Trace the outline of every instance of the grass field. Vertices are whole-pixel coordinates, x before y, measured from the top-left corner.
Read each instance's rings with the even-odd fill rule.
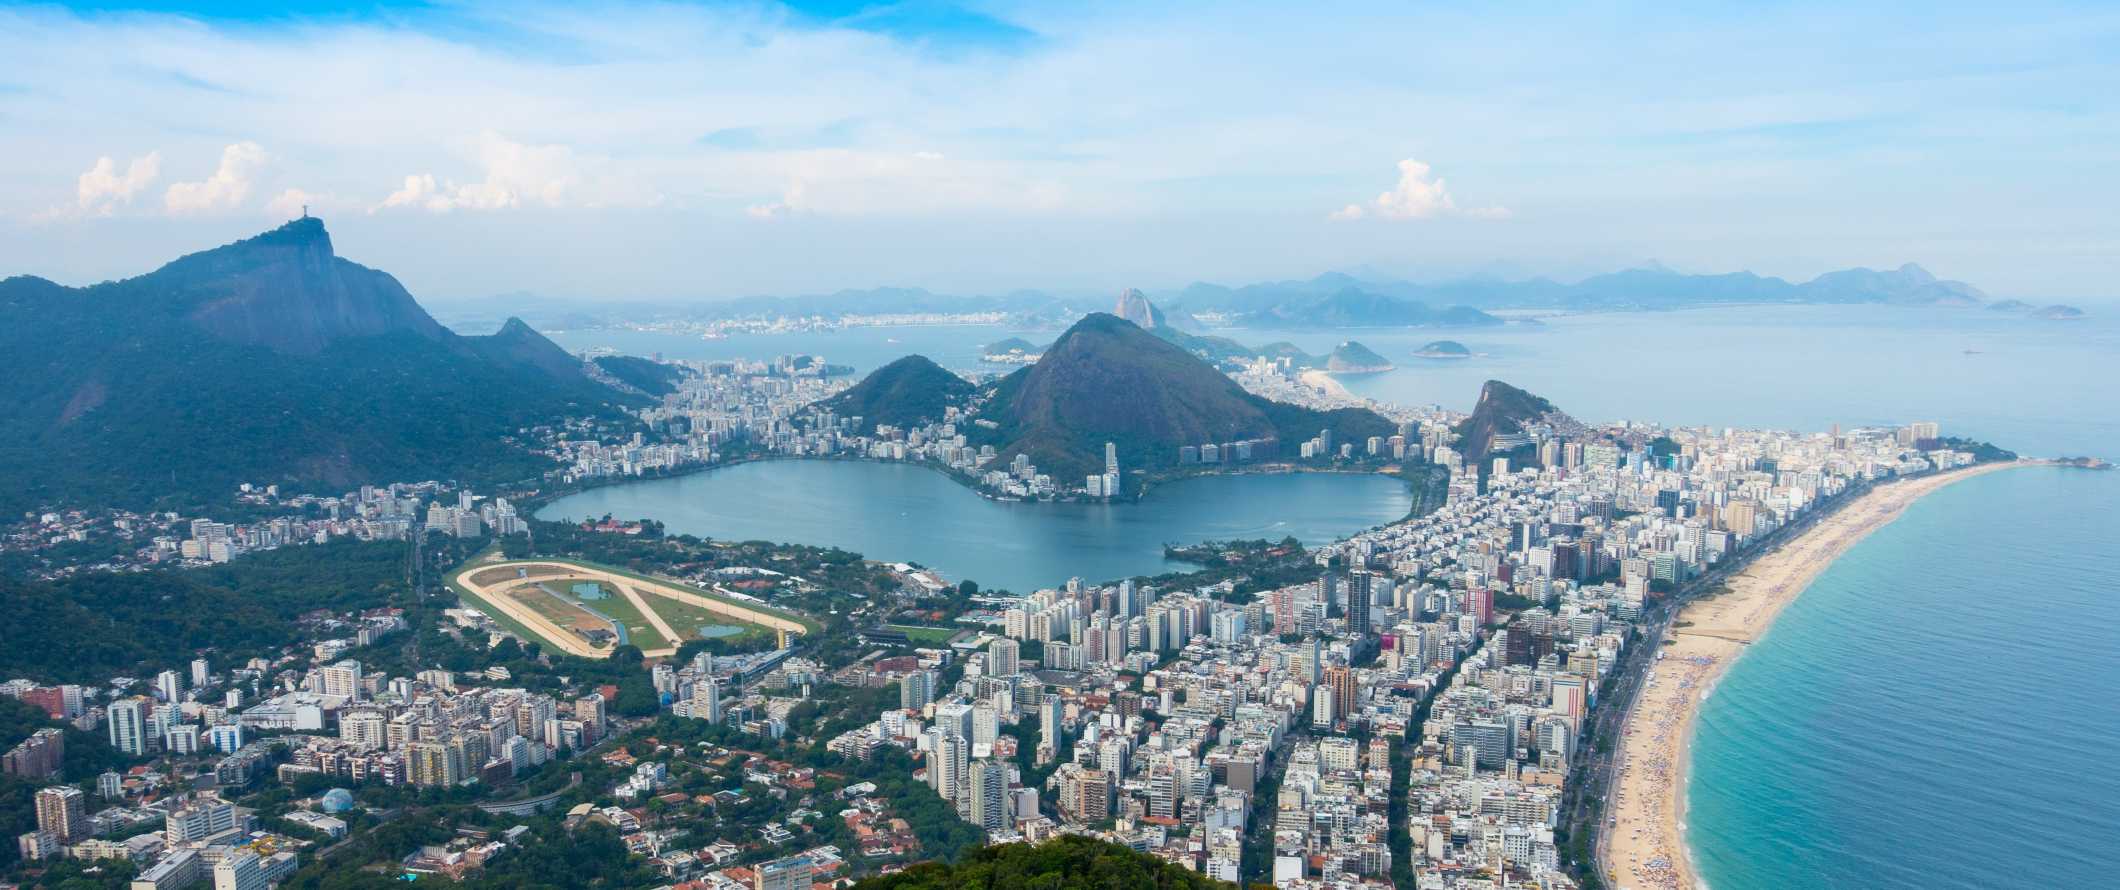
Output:
[[[946,644],[962,631],[957,629],[932,627],[913,625],[885,625],[890,629],[904,632],[909,640],[916,645],[938,646]]]
[[[643,597],[671,627],[689,639],[698,637],[697,629],[703,626],[717,625],[743,627],[744,633],[719,637],[725,640],[734,641],[744,639],[754,635],[771,635],[772,631],[763,626],[742,621],[723,615],[718,615],[701,608],[648,592],[643,592]]]
[[[564,594],[557,594],[533,585],[510,590],[505,594],[548,620],[567,630],[588,629],[609,629],[609,623]]]

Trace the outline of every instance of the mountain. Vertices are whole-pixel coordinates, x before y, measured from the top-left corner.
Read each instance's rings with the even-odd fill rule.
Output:
[[[1337,373],[1370,373],[1390,370],[1394,367],[1391,362],[1358,342],[1347,341],[1338,345],[1328,358],[1326,370]]]
[[[634,356],[608,355],[593,359],[596,373],[608,378],[620,387],[635,390],[649,396],[658,397],[675,392],[679,383],[689,374],[682,366]]]
[[[948,407],[965,405],[976,390],[971,383],[921,355],[912,355],[892,362],[874,371],[860,383],[818,404],[843,416],[863,418],[864,432],[878,425],[909,427],[942,421]]]
[[[305,217],[251,239],[193,254],[138,277],[76,289],[29,276],[0,280],[0,397],[12,409],[0,418],[0,506],[10,511],[49,505],[186,508],[225,500],[241,482],[338,489],[365,483],[443,478],[481,484],[534,478],[552,465],[519,441],[522,429],[571,416],[613,414],[632,397],[592,380],[573,357],[518,320],[489,337],[462,337],[437,324],[393,277],[337,257],[322,221]]]
[[[1198,282],[1178,292],[1173,304],[1192,314],[1213,311],[1242,326],[1278,328],[1446,326],[1477,326],[1501,324],[1503,320],[1463,305],[1438,310],[1417,298],[1381,292],[1342,274],[1332,273],[1309,280],[1256,284],[1234,289]]]
[[[1181,445],[1269,438],[1277,439],[1284,454],[1326,428],[1343,442],[1393,434],[1393,424],[1364,408],[1323,412],[1274,402],[1247,392],[1204,360],[1112,314],[1096,313],[1083,318],[1046,349],[1039,362],[997,382],[977,418],[999,424],[997,429],[976,431],[991,444],[995,444],[1004,463],[1021,453],[1056,479],[1088,474],[1102,467],[1104,443],[1116,443],[1122,463],[1131,468],[1174,464]]]
[[[1223,314],[1236,323],[1266,326],[1465,325],[1494,323],[1459,310],[1525,308],[1578,310],[1671,309],[1731,303],[1868,303],[1917,306],[1961,306],[1982,304],[1988,296],[1965,282],[1939,279],[1918,265],[1907,264],[1891,270],[1856,268],[1826,273],[1802,284],[1746,272],[1700,275],[1684,274],[1653,263],[1643,267],[1594,276],[1570,284],[1543,279],[1509,281],[1488,277],[1421,283],[1329,273],[1309,280],[1262,283],[1235,288],[1196,282],[1170,296],[1174,308]],[[1420,313],[1397,308],[1385,301],[1418,304],[1436,320],[1423,321]],[[1410,313],[1411,321],[1395,321],[1396,313]]]
[[[1472,414],[1455,428],[1458,439],[1455,447],[1464,458],[1468,467],[1478,468],[1484,476],[1489,457],[1508,455],[1520,449],[1522,444],[1511,444],[1511,439],[1536,424],[1549,422],[1560,413],[1549,401],[1498,380],[1489,380],[1484,384]]]
[[[927,862],[916,864],[894,874],[866,878],[854,884],[852,890],[965,890],[969,888],[1036,888],[1040,890],[1104,890],[1123,887],[1147,890],[1239,890],[1235,884],[1214,880],[1185,867],[1127,847],[1080,835],[1062,835],[1035,845],[1020,843],[996,844],[971,850],[955,863]]]

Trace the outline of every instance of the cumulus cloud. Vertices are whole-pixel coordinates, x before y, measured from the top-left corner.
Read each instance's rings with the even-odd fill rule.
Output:
[[[214,173],[204,181],[174,183],[167,190],[164,197],[166,209],[173,214],[194,214],[224,211],[242,204],[249,196],[254,175],[266,163],[267,155],[258,143],[245,141],[227,146]]]
[[[77,182],[77,199],[79,211],[86,214],[109,215],[118,205],[127,205],[158,178],[160,170],[160,153],[152,151],[145,155],[131,160],[122,175],[118,173],[115,161],[109,156],[100,157],[90,169],[79,176]]]
[[[779,201],[748,206],[744,212],[749,216],[756,219],[772,219],[786,216],[801,210],[806,202],[807,188],[804,182],[796,181],[790,184]]]
[[[481,135],[472,154],[483,175],[476,181],[439,183],[432,173],[407,175],[402,185],[372,210],[415,208],[437,213],[459,210],[498,210],[529,206],[564,207],[645,206],[660,202],[660,195],[627,177],[607,158],[581,155],[567,145],[536,145],[519,142],[489,132]]]
[[[1409,158],[1398,162],[1399,178],[1393,189],[1382,193],[1369,205],[1350,204],[1328,215],[1333,220],[1356,220],[1371,216],[1388,220],[1413,220],[1452,216],[1486,219],[1506,218],[1510,211],[1501,207],[1458,208],[1443,179],[1433,176],[1431,166],[1416,159]]]
[[[299,188],[288,188],[267,202],[264,209],[267,215],[279,217],[297,217],[312,209],[320,209],[340,203],[331,196],[315,194]]]

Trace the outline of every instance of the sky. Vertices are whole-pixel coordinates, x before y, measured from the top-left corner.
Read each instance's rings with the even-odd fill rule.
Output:
[[[1427,280],[1473,275],[1576,277],[1654,262],[1692,273],[1747,270],[1799,280],[1836,268],[1916,263],[1999,296],[2100,303],[2120,291],[2120,6],[1811,3],[1681,5],[972,3],[468,3],[339,5],[297,2],[0,5],[0,272],[81,284],[127,276],[308,212],[325,219],[341,255],[395,274],[424,300],[525,292],[578,299],[679,300],[896,285],[972,294],[1034,288],[1066,293],[1307,277],[1335,269]]]

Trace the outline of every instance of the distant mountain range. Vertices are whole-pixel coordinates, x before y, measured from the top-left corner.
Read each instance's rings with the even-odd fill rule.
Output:
[[[0,280],[0,402],[0,501],[10,511],[45,505],[117,505],[179,509],[229,498],[239,482],[344,488],[364,483],[442,478],[476,483],[533,478],[551,465],[522,446],[524,429],[568,416],[616,413],[617,406],[643,398],[592,379],[581,362],[515,318],[491,336],[458,336],[435,321],[393,277],[337,257],[322,221],[305,217],[250,239],[183,257],[143,276],[76,289],[29,276]]]
[[[1003,465],[1021,453],[1047,473],[1063,480],[1102,471],[1105,443],[1115,443],[1122,464],[1132,469],[1176,464],[1179,446],[1274,438],[1283,457],[1291,455],[1300,442],[1329,429],[1340,442],[1393,434],[1393,423],[1367,409],[1316,410],[1274,402],[1247,392],[1202,358],[1113,314],[1095,313],[1080,320],[1043,351],[1039,361],[978,390],[921,356],[907,357],[884,367],[855,387],[822,404],[846,415],[860,415],[869,426],[883,417],[900,426],[941,420],[945,405],[974,405],[970,418],[991,423],[959,427],[975,444],[994,445]]]
[[[1654,265],[1564,282],[1544,278],[1512,279],[1481,277],[1419,283],[1370,274],[1329,273],[1312,278],[1230,286],[1200,281],[1168,293],[1129,290],[1121,299],[1138,298],[1144,316],[1122,310],[1115,313],[1146,328],[1167,327],[1196,334],[1207,330],[1206,318],[1224,326],[1297,329],[1351,327],[1478,327],[1503,323],[1490,310],[1517,309],[1568,311],[1666,310],[1729,304],[1867,304],[1952,307],[1984,305],[2041,318],[2079,318],[2081,310],[2061,305],[2038,307],[2010,300],[1989,303],[1988,295],[1968,283],[1939,279],[1916,264],[1889,270],[1858,268],[1830,272],[1800,283],[1751,273],[1687,274]],[[1061,326],[1111,302],[1100,298],[1066,297],[1032,289],[985,296],[953,296],[916,288],[872,288],[819,295],[708,300],[679,305],[568,305],[518,294],[514,305],[538,301],[556,322],[575,328],[607,320],[639,320],[647,316],[705,319],[853,314],[1000,313],[1022,326]]]

